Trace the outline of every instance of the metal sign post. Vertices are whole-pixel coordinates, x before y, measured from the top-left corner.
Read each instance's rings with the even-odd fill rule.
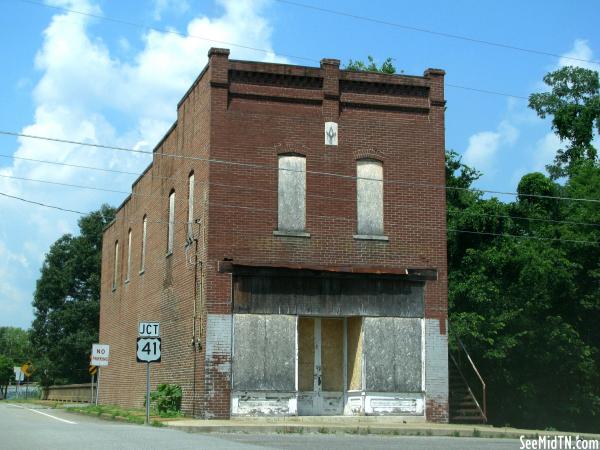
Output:
[[[99,366],[98,369],[96,376],[96,389],[95,406],[98,406],[98,401],[100,382],[100,373],[101,371]]]
[[[93,344],[91,356],[90,365],[97,366],[96,385],[96,391],[95,404],[97,407],[98,402],[100,383],[100,376],[101,368],[109,365],[110,346],[102,344]]]
[[[148,424],[150,423],[150,369],[150,364],[148,361],[146,364],[146,414],[145,423]]]
[[[137,339],[136,358],[137,362],[146,362],[146,416],[145,421],[146,425],[150,425],[150,362],[161,362],[161,349],[160,326],[159,322],[140,322],[138,327],[139,335]]]

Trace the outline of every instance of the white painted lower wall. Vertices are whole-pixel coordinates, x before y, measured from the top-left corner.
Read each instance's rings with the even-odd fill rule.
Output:
[[[343,409],[343,415],[348,416],[374,415],[407,417],[410,421],[425,420],[425,404],[424,393],[383,393],[349,392],[346,396]],[[298,408],[299,394],[295,392],[233,392],[231,398],[231,416],[291,416],[302,415]]]
[[[231,396],[231,416],[293,416],[297,415],[297,394],[293,392],[233,392]]]

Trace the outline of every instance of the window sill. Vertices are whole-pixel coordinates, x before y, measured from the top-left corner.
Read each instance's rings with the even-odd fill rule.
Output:
[[[114,285],[112,288],[112,292],[114,293],[117,289]]]
[[[306,238],[310,238],[311,234],[307,232],[291,231],[286,231],[274,230],[273,233],[274,236],[293,237]]]
[[[167,253],[166,252],[165,258],[168,258],[172,256],[173,254],[173,252],[171,251]]]
[[[145,272],[145,270],[143,269],[139,271],[139,274],[140,276],[144,274]]]
[[[385,241],[385,242],[389,241],[389,237],[385,235],[373,235],[357,234],[352,236],[356,240],[362,240],[381,241]]]
[[[130,280],[131,279],[126,279],[124,282],[124,284],[129,284]]]

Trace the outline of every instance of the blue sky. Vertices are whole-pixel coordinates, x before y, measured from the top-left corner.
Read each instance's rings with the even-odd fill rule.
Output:
[[[447,71],[446,83],[524,96],[542,89],[542,75],[563,65],[576,63],[564,57],[600,60],[600,37],[597,2],[580,0],[576,3],[557,0],[485,2],[471,0],[422,2],[337,0],[326,3],[308,0],[302,2],[407,25],[548,52],[560,56],[545,56],[442,37],[315,11],[272,0],[156,0],[121,2],[102,0],[46,0],[45,4],[121,19],[188,35],[167,34],[16,0],[0,1],[0,53],[3,63],[0,72],[0,129],[104,144],[151,149],[175,119],[177,102],[205,64],[208,47],[225,46],[197,38],[201,37],[264,49],[267,53],[231,47],[232,58],[316,65],[289,55],[318,60],[328,56],[346,61],[371,55],[380,61],[391,56],[397,68],[408,74],[421,74],[429,66]],[[447,87],[446,146],[463,154],[466,161],[484,172],[478,187],[513,191],[523,173],[544,169],[560,144],[550,131],[550,125],[528,110],[525,100]],[[64,233],[77,231],[77,215],[25,204],[0,196],[0,325],[28,327],[34,315],[30,304],[46,249]],[[34,163],[0,156],[0,192],[83,211],[95,210],[103,201],[117,206],[125,196],[9,179],[5,176],[26,177],[129,191],[134,175],[121,175]],[[0,154],[138,172],[148,164],[149,156],[97,150],[61,144],[0,136]],[[598,70],[598,64],[579,62],[584,66]]]

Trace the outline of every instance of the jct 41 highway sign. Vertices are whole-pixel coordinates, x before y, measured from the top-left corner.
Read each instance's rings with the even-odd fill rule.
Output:
[[[137,362],[144,362],[148,363],[153,362],[161,362],[161,337],[137,337],[137,350],[136,352]]]

